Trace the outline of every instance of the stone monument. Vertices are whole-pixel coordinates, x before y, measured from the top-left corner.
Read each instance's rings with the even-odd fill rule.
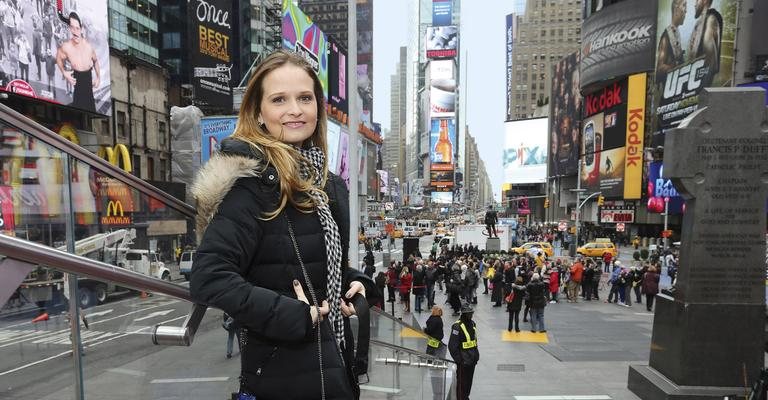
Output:
[[[657,295],[649,362],[648,366],[629,366],[628,388],[643,399],[722,399],[725,394],[745,394],[744,382],[751,386],[764,366],[766,211],[766,198],[768,194],[768,116],[764,102],[765,95],[762,89],[744,88],[706,88],[700,98],[700,109],[665,135],[664,171],[686,200],[681,239],[680,265],[676,285],[670,293]]]
[[[501,243],[499,238],[494,237],[490,237],[486,239],[486,250],[491,251],[497,251],[497,252],[501,250]],[[504,249],[507,250],[509,249]]]

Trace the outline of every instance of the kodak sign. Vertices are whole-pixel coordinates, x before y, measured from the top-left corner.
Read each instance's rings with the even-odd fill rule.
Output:
[[[631,75],[628,80],[628,91],[625,158],[625,168],[624,199],[641,199],[641,186],[642,181],[643,159],[644,133],[645,122],[646,86],[647,75],[644,72],[640,74]]]

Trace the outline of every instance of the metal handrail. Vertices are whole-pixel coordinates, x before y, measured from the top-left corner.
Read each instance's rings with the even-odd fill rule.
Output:
[[[68,154],[89,165],[100,170],[111,178],[116,179],[146,195],[151,196],[187,217],[194,218],[196,214],[195,208],[175,197],[157,188],[143,180],[122,170],[84,148],[68,140],[26,117],[5,105],[0,104],[0,120],[49,145],[56,149]]]
[[[423,359],[428,360],[438,361],[451,364],[455,364],[455,362],[447,359],[415,350],[404,347],[390,343],[379,341],[371,338],[370,343],[374,345],[381,347],[385,347],[398,352],[406,353],[412,356],[418,357]]]

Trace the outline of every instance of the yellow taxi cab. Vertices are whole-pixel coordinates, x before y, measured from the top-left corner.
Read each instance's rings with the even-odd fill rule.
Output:
[[[542,249],[544,253],[547,257],[552,257],[554,253],[553,248],[550,243],[546,242],[528,242],[519,247],[512,248],[511,251],[521,255],[528,253],[534,252],[533,254],[535,255],[535,249]]]
[[[392,233],[392,237],[396,238],[402,238],[404,234],[402,229],[394,229]]]
[[[577,253],[583,256],[590,257],[603,257],[606,253],[610,253],[614,259],[618,256],[618,249],[609,239],[605,238],[597,238],[594,242],[590,242],[581,247],[577,248]]]

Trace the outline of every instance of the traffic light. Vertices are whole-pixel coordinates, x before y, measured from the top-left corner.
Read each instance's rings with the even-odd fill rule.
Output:
[[[546,200],[545,198],[544,204],[544,208],[549,208],[550,204],[550,200],[547,198]]]
[[[597,201],[598,206],[603,206],[605,198],[603,195],[599,195]]]

